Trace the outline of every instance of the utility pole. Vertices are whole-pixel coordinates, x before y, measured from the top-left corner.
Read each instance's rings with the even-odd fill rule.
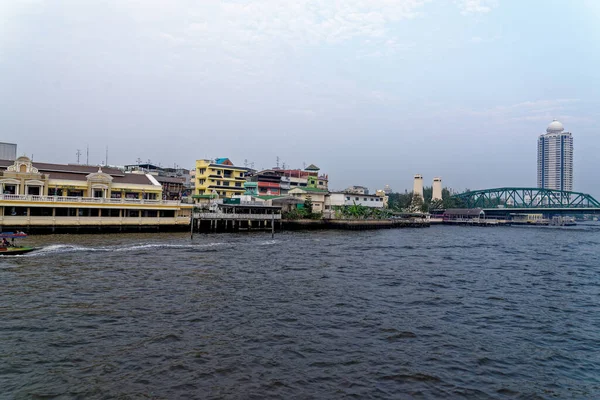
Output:
[[[272,211],[271,231],[272,240],[274,238],[275,220],[275,212],[272,208],[271,213]]]
[[[79,149],[78,148],[76,153],[77,157],[77,164],[81,164],[80,163],[81,150]]]

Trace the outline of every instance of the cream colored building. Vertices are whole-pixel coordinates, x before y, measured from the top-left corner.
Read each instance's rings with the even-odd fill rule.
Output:
[[[32,162],[28,157],[22,156],[13,161],[0,159],[0,226],[21,228],[55,226],[67,227],[72,226],[161,226],[165,225],[180,226],[189,225],[192,206],[176,201],[162,201],[162,187],[151,175],[141,174],[128,174],[118,169],[89,166],[42,163]]]
[[[318,213],[322,213],[325,209],[326,196],[330,193],[326,190],[308,187],[298,188],[291,189],[287,195],[299,198],[305,202],[309,197],[311,199],[313,206],[313,212]]]

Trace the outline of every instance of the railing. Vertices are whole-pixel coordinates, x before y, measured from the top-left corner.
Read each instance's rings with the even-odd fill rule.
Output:
[[[195,213],[194,216],[195,219],[225,219],[229,220],[233,219],[238,220],[270,220],[272,219],[277,220],[281,220],[281,214],[249,214],[227,213],[220,213]]]
[[[189,225],[190,221],[190,217],[183,217],[179,216],[173,217],[129,217],[87,216],[14,216],[0,216],[0,227],[4,225],[17,226],[116,226],[139,225],[149,226],[168,225]]]
[[[173,200],[160,200],[144,199],[122,198],[104,198],[88,197],[66,196],[51,196],[29,195],[22,195],[2,194],[0,197],[0,201],[17,201],[40,202],[69,202],[99,204],[136,204],[159,205],[178,205],[182,204],[181,201]]]

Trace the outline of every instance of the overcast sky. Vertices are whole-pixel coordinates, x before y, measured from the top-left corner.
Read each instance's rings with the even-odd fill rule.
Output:
[[[0,0],[0,141],[17,142],[19,154],[33,155],[36,161],[76,163],[76,150],[90,147],[90,163],[102,163],[108,144],[110,164],[122,165],[148,159],[157,164],[192,167],[197,158],[229,157],[234,163],[254,162],[256,168],[273,167],[277,156],[291,168],[314,163],[330,176],[331,188],[338,189],[355,184],[377,189],[388,183],[395,191],[411,187],[414,173],[424,174],[426,184],[440,175],[445,185],[456,189],[536,185],[537,137],[555,117],[574,135],[575,152],[574,189],[600,196],[600,139],[597,128],[600,118],[600,2],[595,0],[201,0],[123,0],[87,1]]]

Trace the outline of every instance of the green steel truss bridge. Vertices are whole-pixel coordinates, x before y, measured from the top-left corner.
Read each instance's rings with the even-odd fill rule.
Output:
[[[600,214],[600,202],[590,195],[579,192],[575,192],[537,188],[525,188],[506,187],[502,188],[487,189],[467,192],[452,196],[465,208],[478,208],[499,213],[518,212],[558,214]]]

